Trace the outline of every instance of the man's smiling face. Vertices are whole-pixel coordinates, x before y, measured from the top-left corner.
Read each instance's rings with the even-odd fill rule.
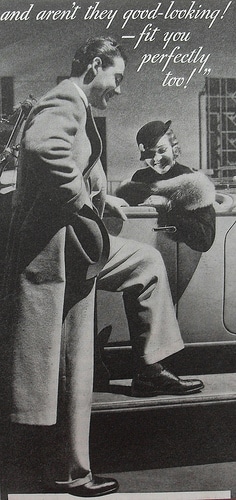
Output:
[[[113,65],[103,68],[101,64],[96,66],[96,74],[93,80],[90,90],[89,102],[95,107],[102,110],[106,109],[108,101],[113,97],[121,93],[120,86],[121,82],[123,78],[125,67],[125,63],[122,57],[117,56],[113,60]]]

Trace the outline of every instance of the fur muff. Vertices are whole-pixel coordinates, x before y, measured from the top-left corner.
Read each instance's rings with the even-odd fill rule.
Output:
[[[194,172],[189,174],[185,174],[169,179],[156,182],[151,185],[151,194],[161,195],[166,197],[171,200],[172,204],[175,206],[181,206],[187,210],[194,210],[208,206],[214,203],[215,199],[215,188],[213,182],[201,172]]]

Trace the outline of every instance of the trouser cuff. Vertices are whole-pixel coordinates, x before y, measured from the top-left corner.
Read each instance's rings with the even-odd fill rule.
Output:
[[[162,347],[152,351],[152,352],[144,354],[144,355],[141,359],[143,364],[148,365],[158,362],[160,363],[168,357],[178,352],[183,349],[184,349],[184,344],[182,340],[179,340],[169,345],[163,346]]]

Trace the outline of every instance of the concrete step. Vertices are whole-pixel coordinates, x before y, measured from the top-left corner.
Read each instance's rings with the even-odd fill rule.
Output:
[[[204,382],[205,387],[201,392],[194,394],[182,396],[166,395],[160,395],[155,397],[143,398],[131,397],[131,379],[110,380],[110,392],[94,392],[92,408],[93,413],[108,412],[122,412],[152,409],[182,407],[231,403],[236,403],[236,373],[217,374],[189,375],[180,378],[199,378]]]
[[[157,493],[159,492],[151,493],[124,493],[120,492],[112,495],[112,500],[149,500],[153,499],[153,495],[156,500],[211,500],[215,499],[218,500],[222,499],[224,500],[232,498],[229,490],[221,491],[217,491],[213,491],[177,492]],[[27,498],[25,494],[9,494],[9,500],[29,500],[70,500],[71,498],[69,494],[27,494]]]

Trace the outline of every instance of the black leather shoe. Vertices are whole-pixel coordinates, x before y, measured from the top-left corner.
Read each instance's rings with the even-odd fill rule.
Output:
[[[79,497],[95,497],[105,495],[116,492],[118,490],[119,486],[118,482],[114,479],[110,478],[100,477],[93,475],[90,481],[82,485],[73,487],[68,489],[67,492],[71,495]]]
[[[161,373],[157,373],[152,376],[145,376],[145,374],[140,374],[135,377],[132,382],[131,389],[131,395],[135,397],[150,397],[160,395],[179,395],[192,394],[201,391],[204,387],[203,381],[196,379],[181,379],[177,376],[174,375],[165,369],[162,369]]]

